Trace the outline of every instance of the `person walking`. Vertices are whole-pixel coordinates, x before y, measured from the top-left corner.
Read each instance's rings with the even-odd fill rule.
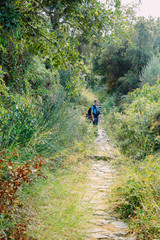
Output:
[[[93,124],[94,125],[98,125],[98,117],[100,113],[100,112],[97,106],[98,105],[98,101],[96,100],[94,100],[94,104],[91,108],[91,113]]]

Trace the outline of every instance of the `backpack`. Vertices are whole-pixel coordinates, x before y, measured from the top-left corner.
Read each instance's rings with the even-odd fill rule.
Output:
[[[92,115],[91,117],[91,107],[90,107],[87,114],[86,115],[87,118],[90,119],[91,119]],[[96,115],[97,117],[100,113],[97,109],[97,111]],[[97,108],[95,107],[97,106],[93,105],[93,109]]]

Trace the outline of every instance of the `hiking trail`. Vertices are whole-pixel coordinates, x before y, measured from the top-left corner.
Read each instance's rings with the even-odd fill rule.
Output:
[[[128,228],[127,224],[121,220],[116,218],[112,212],[108,197],[112,187],[113,182],[117,180],[117,170],[113,168],[111,161],[116,160],[117,156],[115,147],[111,144],[107,136],[106,132],[102,128],[100,124],[98,127],[98,136],[95,141],[95,146],[97,154],[93,156],[91,163],[89,177],[88,190],[85,196],[84,201],[88,202],[89,200],[93,211],[93,215],[90,220],[86,227],[87,235],[85,239],[88,240],[136,240],[136,234],[130,234]]]

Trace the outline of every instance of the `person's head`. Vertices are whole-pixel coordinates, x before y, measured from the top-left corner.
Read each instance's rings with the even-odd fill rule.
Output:
[[[96,100],[94,100],[94,105],[97,105],[98,103],[98,101]]]

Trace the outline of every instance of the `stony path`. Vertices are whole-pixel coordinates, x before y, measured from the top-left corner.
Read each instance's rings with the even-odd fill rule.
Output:
[[[105,131],[100,128],[99,131],[99,136],[97,137],[95,145],[97,149],[97,154],[91,164],[91,170],[89,178],[90,178],[89,185],[89,189],[87,194],[85,197],[85,201],[89,201],[92,206],[93,210],[93,215],[87,228],[87,235],[86,240],[95,240],[99,239],[104,240],[136,240],[136,236],[128,233],[126,223],[120,220],[115,218],[112,213],[110,207],[108,200],[108,195],[112,184],[115,179],[116,174],[116,170],[113,169],[111,164],[109,160],[110,160],[116,157],[114,147],[110,144]]]

